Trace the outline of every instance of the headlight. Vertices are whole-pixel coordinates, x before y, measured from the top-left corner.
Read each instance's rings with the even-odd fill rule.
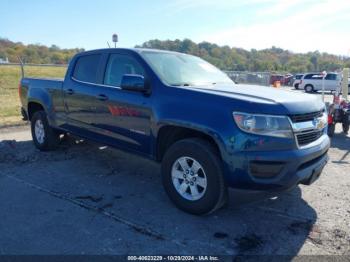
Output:
[[[238,127],[242,130],[249,133],[276,137],[291,138],[293,137],[292,129],[289,121],[286,116],[277,116],[267,115],[253,114],[234,112],[233,117]]]

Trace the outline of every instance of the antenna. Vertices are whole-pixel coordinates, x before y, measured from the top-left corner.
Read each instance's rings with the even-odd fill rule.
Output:
[[[111,47],[108,41],[107,40],[107,44],[110,49]]]
[[[114,42],[114,46],[116,49],[116,44],[118,41],[118,35],[117,34],[113,34],[112,37],[112,41]]]

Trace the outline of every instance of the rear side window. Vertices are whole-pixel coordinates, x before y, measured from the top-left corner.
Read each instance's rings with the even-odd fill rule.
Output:
[[[295,78],[299,80],[304,76],[302,75],[296,75],[296,77]]]
[[[133,74],[140,75],[144,76],[144,71],[141,65],[133,58],[127,55],[115,54],[111,54],[108,62],[105,74],[104,83],[104,84],[114,86],[120,87],[123,75],[128,74]]]
[[[335,74],[327,74],[325,78],[327,80],[337,80],[337,75]]]
[[[95,55],[90,55],[79,57],[76,63],[73,75],[74,78],[81,81],[92,83],[97,83],[97,74],[101,57],[100,53]]]

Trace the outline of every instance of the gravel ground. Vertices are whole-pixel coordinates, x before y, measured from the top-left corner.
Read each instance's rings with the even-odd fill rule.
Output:
[[[338,132],[332,140],[332,146],[329,152],[330,160],[319,180],[310,186],[299,186],[293,190],[274,197],[259,193],[245,193],[234,190],[230,190],[230,205],[209,216],[197,217],[181,212],[170,203],[161,186],[159,165],[151,161],[94,143],[72,138],[64,140],[58,150],[53,152],[41,152],[35,149],[32,143],[28,126],[9,128],[0,128],[0,254],[138,254],[142,255],[161,254],[200,254],[223,255],[252,254],[276,254],[292,256],[301,255],[350,255],[350,137]]]

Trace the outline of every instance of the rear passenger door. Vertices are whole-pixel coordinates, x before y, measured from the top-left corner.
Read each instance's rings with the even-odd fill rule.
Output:
[[[77,59],[71,77],[65,81],[63,90],[64,92],[64,104],[67,117],[67,121],[70,126],[78,127],[87,129],[91,129],[97,104],[96,93],[99,86],[99,77],[102,58],[101,54],[82,55]]]

